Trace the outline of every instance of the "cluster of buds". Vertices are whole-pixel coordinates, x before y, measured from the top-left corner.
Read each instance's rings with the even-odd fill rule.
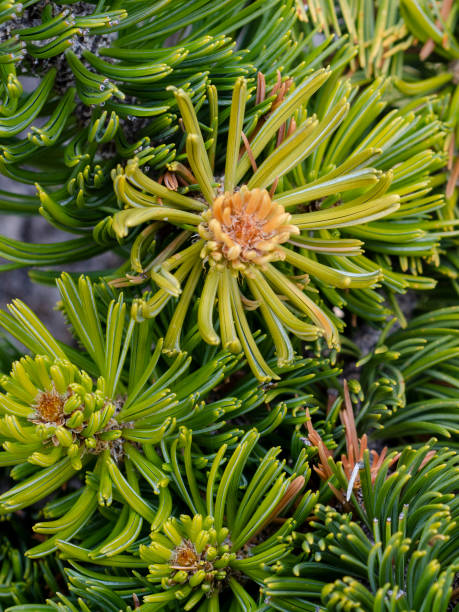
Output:
[[[267,190],[258,188],[251,190],[244,186],[240,190],[233,193],[226,192],[215,199],[211,208],[202,214],[204,222],[199,225],[198,232],[206,242],[201,254],[202,258],[208,260],[211,265],[221,266],[229,263],[233,270],[248,273],[252,264],[262,267],[270,262],[280,260],[286,257],[279,246],[289,240],[291,234],[299,234],[299,228],[290,224],[291,215],[285,211],[284,207],[272,200]]]
[[[5,440],[3,444],[5,451],[13,457],[19,454],[28,462],[45,467],[52,465],[65,456],[69,456],[73,469],[81,469],[83,456],[87,453],[98,454],[108,449],[116,460],[122,452],[120,439],[123,433],[116,419],[117,405],[105,394],[105,379],[100,376],[95,384],[88,374],[67,361],[52,359],[46,356],[36,356],[35,358],[25,357],[13,364],[11,375],[2,377],[0,383],[7,393],[0,395],[0,434]]]
[[[228,529],[223,527],[218,530],[214,528],[214,520],[212,516],[204,516],[198,514],[193,517],[181,514],[180,519],[171,518],[165,522],[162,528],[163,533],[153,532],[151,536],[152,540],[150,546],[140,546],[140,557],[149,563],[149,581],[160,584],[165,591],[146,596],[143,601],[153,603],[188,599],[185,609],[191,609],[192,605],[204,596],[210,597],[213,592],[222,588],[231,573],[230,563],[236,560],[236,554],[232,552]]]

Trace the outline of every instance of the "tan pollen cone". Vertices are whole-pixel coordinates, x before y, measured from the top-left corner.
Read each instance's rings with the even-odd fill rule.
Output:
[[[202,254],[212,264],[223,264],[225,260],[236,270],[246,271],[249,264],[254,264],[261,267],[269,262],[284,259],[284,254],[278,246],[288,240],[291,234],[299,234],[299,229],[290,223],[291,215],[285,211],[284,207],[272,200],[266,189],[258,189],[248,190],[244,185],[240,191],[232,193],[226,192],[215,199],[212,206],[202,217],[206,220],[197,228],[201,236],[207,241]]]

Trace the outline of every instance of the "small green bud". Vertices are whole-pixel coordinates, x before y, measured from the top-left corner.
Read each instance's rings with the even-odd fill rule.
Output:
[[[121,430],[117,429],[113,429],[115,430],[112,430],[100,433],[99,436],[100,439],[106,441],[110,441],[115,440],[120,438],[122,434]]]
[[[164,532],[167,536],[176,546],[180,545],[183,539],[182,535],[180,533],[176,527],[175,523],[173,519],[169,519],[164,523],[163,528]]]
[[[20,361],[17,361],[12,364],[12,370],[11,377],[16,380],[27,393],[29,393],[32,398],[36,397],[39,391],[33,384],[30,380],[24,368],[24,367]],[[8,385],[8,377],[2,384],[3,387],[7,389]]]
[[[96,395],[99,392],[103,395],[105,396],[106,390],[106,382],[104,377],[100,376],[97,380],[96,386],[97,388]]]
[[[85,389],[85,391],[90,392],[92,391],[93,386],[93,382],[91,378],[87,372],[82,372],[81,370],[80,374],[80,378],[81,384]]]
[[[217,533],[214,527],[208,529],[209,535],[209,542],[214,545],[217,543]]]
[[[209,546],[206,551],[206,559],[209,561],[213,561],[217,556],[218,552],[216,548],[212,546]]]
[[[96,408],[96,402],[94,394],[90,393],[86,393],[84,396],[85,411],[86,419],[92,413],[93,413]]]
[[[161,586],[163,590],[167,590],[171,585],[173,583],[173,579],[172,579],[164,577],[161,580]]]
[[[92,449],[96,448],[97,444],[97,440],[92,436],[89,437],[85,439],[85,444],[87,448]]]
[[[48,371],[47,365],[49,365],[49,358],[45,356],[36,356],[35,361],[36,369],[36,373],[40,381],[41,387],[46,391],[51,391],[53,385],[49,376]]]
[[[63,410],[64,414],[70,414],[81,407],[81,398],[77,395],[71,395],[65,402],[63,406]]]
[[[218,531],[217,536],[217,540],[220,545],[228,536],[229,532],[229,531],[226,527],[223,527]]]
[[[222,557],[213,563],[213,564],[216,569],[219,569],[227,566],[232,558],[232,556],[228,553],[226,553],[221,556]]]
[[[55,364],[50,367],[50,374],[54,383],[57,392],[63,394],[67,392],[68,384],[68,380],[62,371],[61,367]]]
[[[73,444],[73,437],[70,431],[68,430],[64,427],[57,427],[55,431],[55,435],[62,446],[67,447]]]
[[[115,406],[112,402],[107,402],[101,410],[100,413],[100,421],[98,429],[102,429],[106,427],[113,416],[115,412]]]
[[[204,580],[206,576],[206,572],[203,570],[197,570],[189,579],[189,585],[194,588],[195,587],[199,585]]]
[[[195,547],[198,554],[202,553],[209,540],[209,532],[205,531],[201,531],[195,539],[194,541],[195,543]]]
[[[207,516],[204,518],[203,525],[203,529],[208,530],[210,530],[213,526],[214,522],[214,518],[211,516]]]
[[[74,443],[70,445],[67,451],[67,455],[70,457],[76,457],[79,453],[79,446],[76,444]]]
[[[200,533],[202,528],[203,520],[202,516],[198,514],[193,517],[191,525],[189,532],[189,536],[192,541],[195,542],[198,537]]]
[[[81,432],[83,436],[89,436],[93,435],[98,432],[100,420],[100,415],[97,411],[96,413],[91,414],[88,419],[87,425],[83,431]]]
[[[43,440],[47,439],[53,436],[55,432],[56,428],[55,426],[46,426],[43,424],[38,424],[35,431],[38,437]]]
[[[150,545],[150,551],[152,552],[159,562],[167,561],[171,558],[172,550],[168,548],[157,542],[152,542]]]
[[[73,393],[82,397],[84,397],[86,393],[86,389],[81,385],[77,383],[73,382],[68,385],[68,386]]]
[[[83,424],[84,420],[84,416],[82,411],[80,410],[75,410],[71,416],[66,422],[66,426],[69,428],[77,428],[81,426]]]
[[[175,573],[173,577],[173,581],[177,583],[183,583],[187,580],[189,575],[187,571],[181,570],[180,570]]]

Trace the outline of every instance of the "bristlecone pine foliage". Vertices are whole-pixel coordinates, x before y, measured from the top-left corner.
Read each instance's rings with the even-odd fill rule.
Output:
[[[0,214],[38,216],[57,233],[51,242],[41,237],[32,218],[25,241],[0,235],[0,273],[26,267],[32,281],[59,288],[56,320],[63,318],[70,334],[65,339],[30,301],[28,287],[0,312],[0,612],[141,612],[189,610],[199,612],[459,612],[459,5],[451,0],[177,0],[102,2],[0,0]]]

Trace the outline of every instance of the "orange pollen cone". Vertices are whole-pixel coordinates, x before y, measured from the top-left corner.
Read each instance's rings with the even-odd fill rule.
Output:
[[[271,261],[282,259],[283,255],[279,245],[288,240],[291,234],[299,234],[299,229],[294,225],[289,224],[292,216],[285,211],[284,207],[272,200],[268,192],[264,189],[258,189],[248,190],[244,185],[239,192],[232,193],[226,192],[215,199],[211,208],[203,214],[204,222],[200,224],[198,230],[200,234],[207,242],[203,250],[202,256],[209,259],[210,264],[225,261],[238,270],[243,270],[247,265],[252,264],[262,266]]]

